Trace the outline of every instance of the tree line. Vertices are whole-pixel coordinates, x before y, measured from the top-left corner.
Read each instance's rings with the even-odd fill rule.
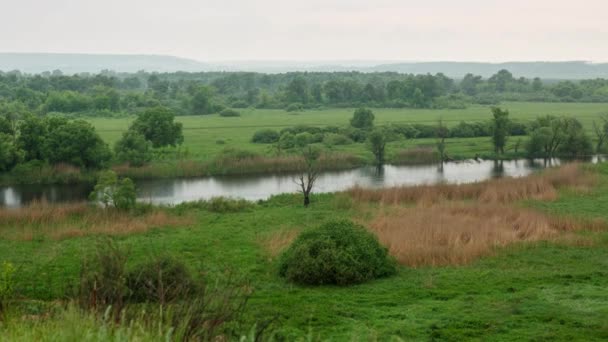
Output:
[[[218,113],[227,108],[244,108],[249,107],[297,111],[309,108],[331,107],[464,108],[470,104],[497,104],[503,101],[602,102],[608,102],[608,80],[602,79],[575,81],[554,81],[516,77],[505,69],[486,79],[470,74],[457,81],[442,74],[411,75],[390,72],[374,73],[346,72],[296,72],[281,74],[266,74],[246,72],[158,73],[141,72],[132,74],[107,72],[95,75],[85,74],[63,75],[59,72],[31,75],[18,72],[0,72],[0,114],[21,115],[28,112],[37,114],[60,113],[77,115],[117,116],[135,114],[150,108],[161,106],[169,108],[178,115],[200,115]]]

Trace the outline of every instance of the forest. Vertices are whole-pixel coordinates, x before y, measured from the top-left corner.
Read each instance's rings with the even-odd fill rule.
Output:
[[[59,113],[75,116],[126,116],[136,114],[150,107],[163,106],[171,109],[178,115],[201,115],[217,113],[226,108],[248,108],[297,110],[346,107],[462,109],[474,104],[496,105],[504,101],[561,102],[584,102],[595,103],[608,102],[608,79],[594,79],[575,81],[544,81],[538,78],[530,79],[515,76],[505,69],[486,79],[468,73],[463,79],[451,79],[440,73],[433,75],[414,75],[394,73],[326,72],[267,74],[242,72],[166,73],[116,73],[108,71],[95,75],[88,74],[64,75],[59,71],[49,72],[34,75],[24,74],[17,71],[0,73],[0,115],[18,116],[29,112],[39,115]]]

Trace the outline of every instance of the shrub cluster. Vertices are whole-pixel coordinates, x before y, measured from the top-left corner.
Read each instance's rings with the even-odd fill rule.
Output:
[[[218,113],[220,116],[225,117],[237,117],[241,116],[240,112],[237,111],[233,109],[232,109],[227,108]]]
[[[388,254],[387,249],[380,244],[375,236],[363,227],[347,220],[338,220],[329,222],[317,228],[302,233],[281,257],[279,274],[289,280],[296,283],[310,285],[347,285],[360,283],[377,278],[393,275],[396,271],[396,263]]]

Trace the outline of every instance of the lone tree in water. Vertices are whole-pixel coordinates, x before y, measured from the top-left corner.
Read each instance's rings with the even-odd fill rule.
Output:
[[[368,139],[370,148],[375,157],[376,161],[376,166],[381,166],[384,164],[385,156],[385,152],[386,140],[385,136],[382,131],[376,129],[369,135]]]
[[[449,135],[449,131],[448,129],[443,123],[442,119],[439,119],[436,129],[436,135],[437,143],[436,141],[437,149],[439,154],[441,165],[445,160],[446,162],[445,140]]]
[[[602,114],[600,117],[601,122],[598,125],[594,120],[593,125],[593,129],[597,139],[596,152],[600,154],[603,150],[604,145],[608,137],[608,114]]]
[[[320,152],[318,149],[308,146],[302,151],[302,156],[304,160],[305,165],[303,173],[299,176],[295,183],[300,187],[300,191],[304,197],[304,206],[308,207],[310,203],[310,195],[315,183],[318,176],[318,167],[317,163],[320,156]]]
[[[496,154],[504,154],[504,150],[509,132],[509,127],[510,123],[508,110],[503,110],[497,107],[493,107],[492,110],[493,117],[492,122],[492,140]]]

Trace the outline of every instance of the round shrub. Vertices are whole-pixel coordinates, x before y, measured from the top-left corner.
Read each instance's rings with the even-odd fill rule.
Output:
[[[291,103],[288,105],[287,106],[285,110],[288,112],[294,112],[303,110],[304,108],[303,104],[299,103],[295,102],[297,103]]]
[[[274,130],[270,129],[264,129],[262,130],[256,131],[253,136],[252,141],[253,143],[257,143],[268,144],[277,142],[279,140],[280,136],[278,132]]]
[[[396,263],[388,254],[387,249],[380,244],[375,236],[363,227],[347,220],[338,220],[329,222],[317,228],[302,233],[284,253],[281,258],[279,271],[280,275],[293,282],[308,285],[324,285],[328,284],[347,285],[360,283],[377,278],[393,275],[396,271]]]
[[[138,265],[127,275],[127,284],[130,291],[132,301],[137,302],[170,302],[182,298],[191,296],[196,290],[196,285],[184,263],[171,257],[161,256],[154,259]]]
[[[227,109],[222,110],[219,114],[220,116],[225,117],[239,117],[241,114],[237,111],[236,110],[227,108]]]
[[[299,147],[304,147],[311,143],[312,143],[313,138],[313,134],[307,132],[303,132],[295,135],[296,145]]]

